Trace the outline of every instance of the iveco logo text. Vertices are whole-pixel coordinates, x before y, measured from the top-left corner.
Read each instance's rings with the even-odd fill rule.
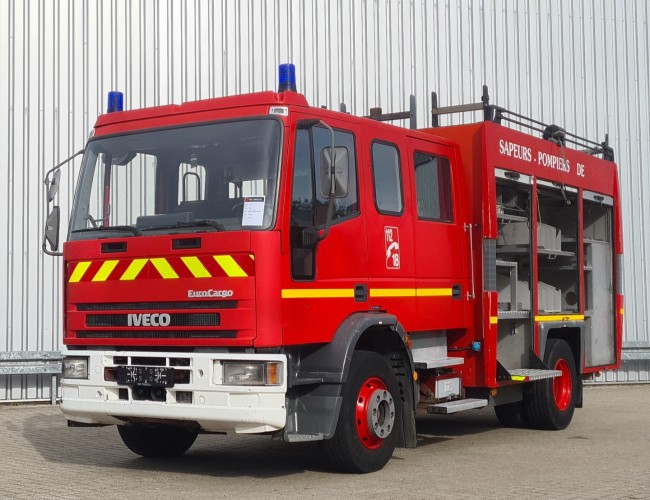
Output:
[[[171,322],[171,318],[169,314],[163,313],[161,314],[155,313],[153,314],[128,314],[128,326],[136,326],[134,327],[145,326],[145,327],[152,326],[156,327],[160,326],[164,327],[169,326]]]
[[[225,298],[233,296],[233,290],[218,290],[210,289],[208,290],[188,290],[188,298],[211,298],[218,297]]]

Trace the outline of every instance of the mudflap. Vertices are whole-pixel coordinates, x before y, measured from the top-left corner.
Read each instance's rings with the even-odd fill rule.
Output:
[[[415,397],[417,388],[417,384],[413,379],[413,375],[410,369],[410,360],[405,358],[401,353],[394,353],[389,360],[397,379],[402,401],[402,424],[398,438],[397,446],[405,448],[415,448],[417,445],[417,434],[415,418],[415,410],[417,403]]]
[[[283,440],[289,442],[316,441],[331,438],[335,433],[337,419],[333,417],[339,415],[342,400],[341,395],[341,384],[317,384],[293,387],[287,395],[287,419],[283,434]]]

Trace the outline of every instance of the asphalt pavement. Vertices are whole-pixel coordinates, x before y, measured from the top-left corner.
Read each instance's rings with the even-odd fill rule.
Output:
[[[530,498],[621,499],[650,499],[650,385],[590,386],[585,389],[585,407],[577,410],[570,427],[563,431],[540,431],[501,428],[491,408],[470,411],[454,416],[425,416],[418,419],[419,446],[415,449],[398,449],[387,466],[380,472],[364,475],[331,473],[314,444],[285,444],[264,436],[235,436],[201,435],[188,453],[176,459],[161,461],[138,457],[124,447],[115,428],[68,428],[59,409],[48,405],[0,405],[0,499],[82,499],[321,498],[369,498],[394,499],[465,498],[526,499]]]

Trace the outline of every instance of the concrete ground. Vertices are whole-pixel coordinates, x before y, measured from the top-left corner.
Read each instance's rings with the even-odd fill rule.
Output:
[[[330,472],[315,446],[309,444],[289,445],[261,436],[225,436],[201,435],[188,453],[177,459],[162,461],[139,458],[123,446],[115,428],[68,428],[58,408],[45,405],[0,405],[0,498],[21,499],[60,498],[69,499],[256,498],[385,498],[413,499],[446,498],[580,498],[618,498],[633,499],[650,498],[650,385],[586,387],[585,408],[577,410],[570,428],[558,432],[504,429],[499,426],[492,409],[473,410],[454,416],[432,416],[420,418],[418,424],[419,448],[411,450],[399,449],[383,471],[366,475],[349,475]]]

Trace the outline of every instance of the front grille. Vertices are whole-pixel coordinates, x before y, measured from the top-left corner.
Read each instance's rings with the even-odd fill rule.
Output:
[[[163,326],[175,327],[195,327],[220,326],[220,315],[216,313],[195,313],[181,314],[168,314],[169,318],[169,324]],[[142,316],[144,315],[131,315],[134,316],[139,316],[139,318],[132,318],[130,323],[128,314],[91,314],[86,316],[86,326],[91,327],[121,327],[144,326]],[[134,324],[135,320],[140,324]],[[152,325],[155,326],[161,326],[163,325]]]
[[[138,302],[116,303],[97,303],[77,304],[77,311],[104,311],[127,310],[170,310],[189,309],[193,310],[198,309],[237,309],[237,301],[233,300],[203,300],[201,301],[173,302]]]
[[[77,338],[94,339],[150,339],[154,338],[161,339],[206,339],[233,338],[237,338],[237,331],[231,330],[194,331],[150,330],[125,331],[76,331]]]

